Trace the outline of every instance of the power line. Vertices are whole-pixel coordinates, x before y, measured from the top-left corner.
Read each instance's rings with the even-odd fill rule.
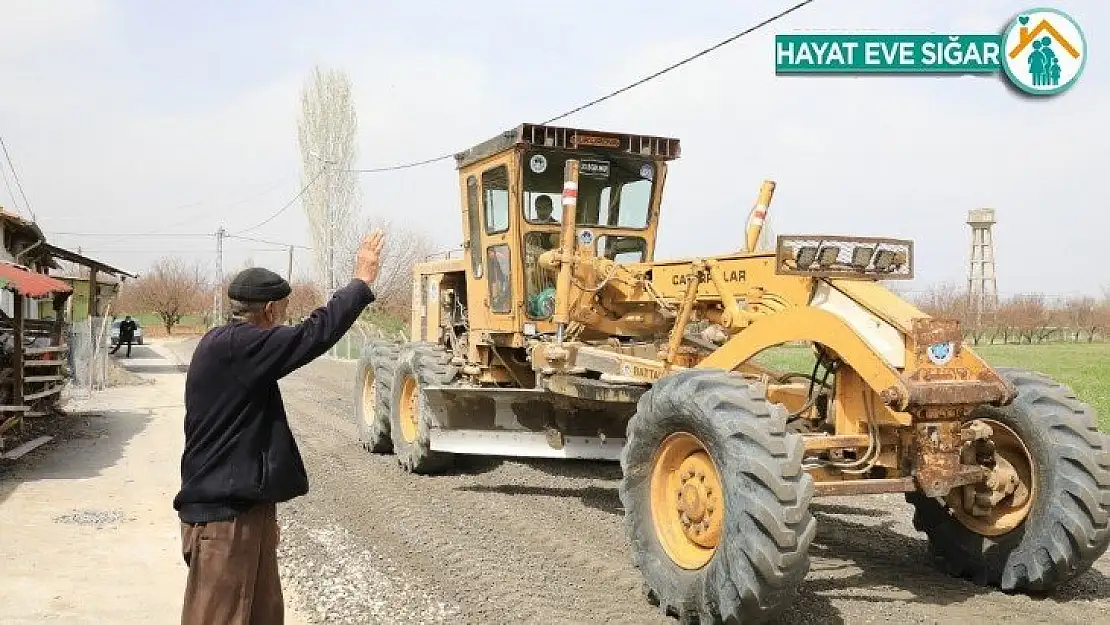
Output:
[[[665,68],[617,90],[572,109],[562,114],[542,122],[546,125],[564,118],[600,103],[643,84],[713,51],[764,27],[813,2],[815,0],[804,0],[779,13],[760,22],[708,48],[704,49]]]
[[[150,231],[150,234],[158,233],[193,222],[203,217],[211,216],[214,212],[225,210],[266,195],[279,188],[289,177],[284,175],[280,180],[266,187],[265,190],[225,203],[219,204],[211,210],[206,211],[200,215],[194,215],[184,220]],[[203,205],[210,202],[210,200],[203,200],[175,207],[169,210],[175,211],[187,208]]]
[[[153,254],[157,253],[166,254],[210,254],[212,249],[99,249],[88,249],[82,248],[82,254],[101,253],[136,254]],[[282,247],[270,247],[236,248],[235,251],[240,252],[288,252],[288,246]]]
[[[278,245],[285,246],[284,248],[291,247],[308,250],[313,248],[302,245],[283,243],[256,238],[237,235],[226,235],[227,238],[237,239],[271,245]]]
[[[417,167],[424,165],[434,163],[454,157],[454,152],[432,158],[418,161],[395,165],[364,169],[350,169],[345,171],[356,173],[376,173],[399,170]]]
[[[296,195],[277,211],[269,217],[261,222],[249,228],[238,231],[235,235],[238,235],[255,230],[265,225],[280,215],[284,212],[303,196],[306,191],[321,177],[325,170],[321,169]]]
[[[21,210],[15,195],[12,189],[10,181],[5,169],[0,166],[0,177],[2,177],[9,196],[13,206],[17,212],[20,212]]]
[[[718,49],[766,26],[815,1],[816,0],[805,0],[792,6],[785,10],[739,32],[717,43],[656,72],[623,87],[542,122],[548,124],[565,118],[637,87]],[[454,152],[432,158],[394,165],[363,169],[351,169],[346,171],[357,173],[377,173],[393,171],[417,167],[442,161],[454,157]]]
[[[214,236],[210,233],[148,233],[138,232],[126,233],[104,232],[95,233],[83,232],[54,232],[53,235],[62,236],[103,237],[121,238],[130,237],[209,237]]]
[[[3,150],[4,155],[12,174],[25,206],[33,221],[38,221],[32,209],[23,189],[17,172],[2,137],[0,137],[0,146]]]

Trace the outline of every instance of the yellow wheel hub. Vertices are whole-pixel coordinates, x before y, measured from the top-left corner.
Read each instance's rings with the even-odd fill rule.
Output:
[[[375,376],[372,369],[368,367],[364,380],[361,397],[363,421],[368,425],[372,425],[374,421],[375,417],[376,404],[375,399],[376,391]]]
[[[704,445],[691,434],[680,432],[669,435],[660,445],[652,467],[650,487],[651,511],[656,534],[665,551],[675,564],[689,570],[701,568],[711,560],[719,543],[724,516],[723,496],[719,474]]]
[[[946,499],[953,516],[969,529],[984,536],[1000,536],[1016,529],[1027,517],[1036,499],[1037,494],[1036,477],[1036,466],[1032,456],[1016,432],[1000,422],[987,418],[978,419],[993,430],[992,438],[995,448],[995,466],[984,483],[970,485],[952,490]]]
[[[409,376],[404,379],[399,404],[401,433],[404,441],[411,444],[416,442],[418,437],[420,416],[419,407],[419,391],[415,377]]]

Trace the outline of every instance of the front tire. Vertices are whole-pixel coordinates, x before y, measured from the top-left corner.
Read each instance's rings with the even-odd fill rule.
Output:
[[[1011,405],[1001,408],[986,406],[976,409],[968,419],[983,419],[1005,438],[1018,438],[1019,442],[1006,447],[1026,450],[1025,470],[1015,464],[1018,474],[1029,475],[1031,500],[1023,496],[1015,503],[1010,496],[999,502],[1001,513],[980,521],[956,507],[913,492],[905,497],[915,507],[914,526],[927,534],[933,553],[945,563],[950,574],[1007,591],[1043,593],[1049,591],[1087,570],[1107,549],[1110,539],[1110,442],[1098,431],[1094,410],[1077,399],[1072,391],[1041,374],[1015,369],[997,369],[1017,387],[1018,395]],[[1021,519],[1007,518],[1006,511],[1021,511]],[[1020,455],[1011,452],[1010,462]]]
[[[453,454],[430,450],[429,420],[426,400],[421,389],[429,385],[445,385],[451,383],[457,375],[457,368],[450,364],[451,356],[438,346],[426,343],[408,343],[401,351],[393,378],[390,414],[393,448],[401,467],[410,473],[427,474],[440,472],[453,465]]]
[[[776,617],[790,602],[809,569],[808,549],[817,527],[808,507],[814,491],[812,478],[802,470],[803,438],[786,430],[786,410],[765,400],[765,388],[722,371],[686,370],[663,378],[640,398],[636,413],[628,425],[628,437],[621,459],[624,474],[619,493],[626,512],[625,523],[635,563],[644,577],[649,600],[674,617],[706,623],[764,623]]]
[[[392,392],[391,384],[400,348],[395,344],[381,340],[373,340],[367,344],[358,364],[355,382],[356,393],[355,404],[355,419],[358,430],[359,440],[368,452],[386,455],[394,450],[390,432],[390,407]]]

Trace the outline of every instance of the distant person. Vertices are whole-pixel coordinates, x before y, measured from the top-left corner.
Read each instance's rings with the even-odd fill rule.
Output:
[[[126,341],[127,346],[126,357],[130,358],[132,344],[134,340],[134,336],[137,329],[137,324],[128,314],[120,325],[119,332],[119,338],[117,343],[110,353],[115,354]]]
[[[250,268],[238,273],[228,288],[234,315],[228,324],[209,330],[197,344],[188,371],[185,388],[184,450],[181,460],[181,489],[172,502],[181,522],[182,554],[189,569],[181,619],[182,625],[283,625],[284,603],[276,556],[279,532],[274,505],[308,493],[308,477],[287,419],[277,381],[322,355],[340,340],[375,297],[369,286],[377,279],[384,238],[379,230],[364,240],[358,252],[354,278],[298,326],[278,325],[285,317],[292,289],[286,280],[264,268]]]

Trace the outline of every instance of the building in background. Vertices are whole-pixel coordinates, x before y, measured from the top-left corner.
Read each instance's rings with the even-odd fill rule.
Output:
[[[46,245],[53,257],[57,260],[66,261],[65,265],[50,271],[52,276],[70,285],[73,289],[73,293],[66,305],[65,316],[71,323],[80,322],[90,317],[99,317],[109,312],[108,308],[119,294],[121,284],[136,275],[74,252],[50,245]],[[42,307],[43,314],[53,314],[49,307]],[[95,292],[92,285],[95,281]]]

